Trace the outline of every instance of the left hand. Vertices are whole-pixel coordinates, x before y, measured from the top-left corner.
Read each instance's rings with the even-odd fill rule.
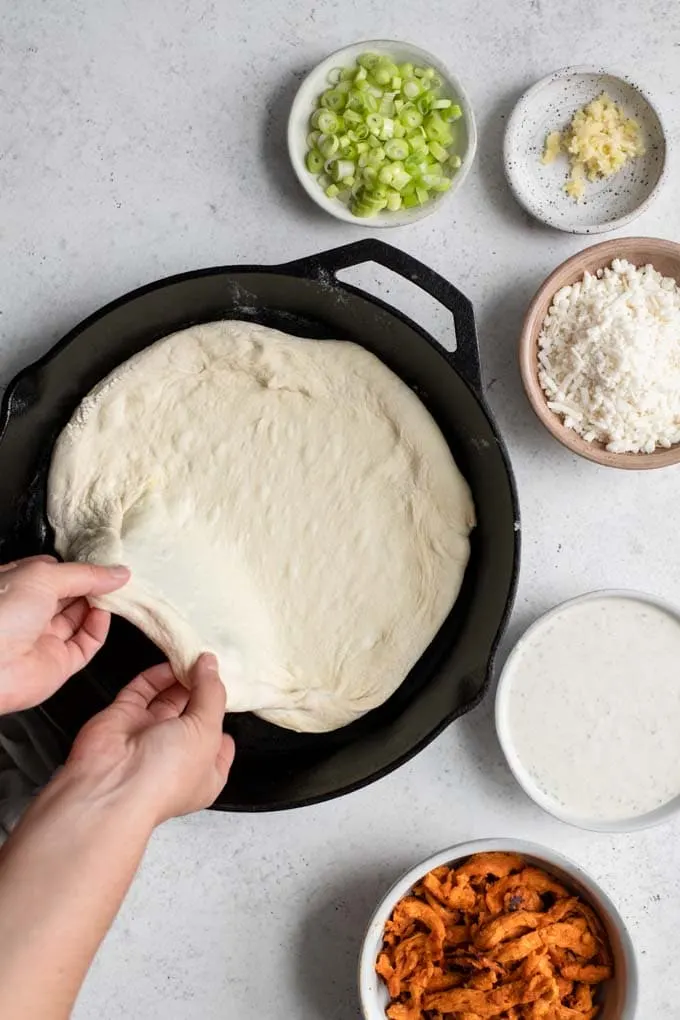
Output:
[[[77,563],[60,563],[52,556],[35,556],[0,567],[0,714],[33,707],[51,696],[68,678],[86,665],[105,642],[110,622],[110,614],[88,605],[87,596],[107,594],[123,586],[131,576],[126,567],[108,567]]]

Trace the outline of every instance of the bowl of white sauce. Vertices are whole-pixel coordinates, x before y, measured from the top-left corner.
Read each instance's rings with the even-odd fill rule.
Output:
[[[680,610],[653,596],[625,589],[590,592],[556,607],[533,623],[514,648],[501,673],[496,698],[496,729],[509,766],[523,789],[540,807],[567,823],[598,831],[631,831],[660,823],[680,810]]]

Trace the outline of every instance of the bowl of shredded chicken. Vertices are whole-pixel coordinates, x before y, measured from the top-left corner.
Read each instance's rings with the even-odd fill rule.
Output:
[[[638,980],[634,949],[619,913],[604,892],[574,863],[544,847],[521,841],[497,839],[464,844],[436,855],[406,874],[385,897],[369,925],[360,963],[360,993],[365,1020],[591,1020],[632,1020],[636,1008]]]

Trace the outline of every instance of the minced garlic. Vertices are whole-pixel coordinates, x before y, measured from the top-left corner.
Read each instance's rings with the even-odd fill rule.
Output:
[[[585,194],[585,180],[593,181],[599,178],[608,178],[622,169],[629,160],[645,152],[638,123],[627,115],[605,92],[575,113],[568,128],[563,132],[552,132],[547,136],[542,161],[545,165],[552,163],[561,151],[568,156],[570,164],[570,175],[564,191],[578,202]]]

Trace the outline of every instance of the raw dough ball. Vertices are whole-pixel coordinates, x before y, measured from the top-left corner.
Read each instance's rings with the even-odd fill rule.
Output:
[[[191,327],[156,343],[114,371],[83,401],[56,444],[48,484],[48,514],[63,558],[130,566],[133,579],[121,590],[96,601],[139,627],[165,652],[181,680],[201,650],[217,653],[231,711],[252,711],[275,724],[306,732],[340,728],[388,699],[432,640],[456,600],[469,554],[468,534],[475,521],[470,493],[436,424],[414,393],[374,356],[350,342],[302,340],[250,323],[229,321]]]

